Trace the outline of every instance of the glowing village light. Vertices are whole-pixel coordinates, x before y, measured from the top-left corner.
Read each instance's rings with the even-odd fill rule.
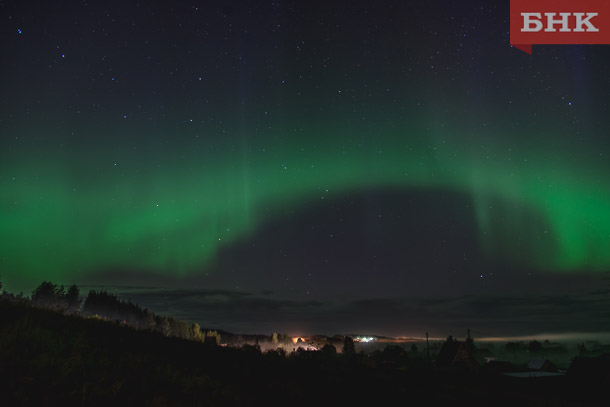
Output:
[[[366,343],[371,342],[372,342],[376,339],[373,337],[358,337],[354,340],[358,342],[364,342]]]

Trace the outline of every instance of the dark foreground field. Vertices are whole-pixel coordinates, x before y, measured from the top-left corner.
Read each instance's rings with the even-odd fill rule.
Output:
[[[0,405],[18,405],[49,406],[60,405],[153,405],[157,406],[192,405],[379,405],[398,401],[404,405],[535,406],[560,406],[607,405],[610,398],[603,389],[603,383],[570,376],[518,380],[481,369],[478,373],[435,369],[424,360],[395,363],[373,363],[370,357],[355,355],[349,357],[319,352],[302,352],[287,356],[274,352],[262,354],[253,346],[242,349],[225,348],[174,338],[168,338],[156,333],[136,330],[114,323],[65,315],[23,304],[0,301]]]

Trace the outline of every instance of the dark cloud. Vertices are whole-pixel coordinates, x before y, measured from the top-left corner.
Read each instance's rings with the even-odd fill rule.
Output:
[[[280,332],[329,334],[359,331],[373,334],[408,335],[463,333],[469,328],[499,336],[527,334],[548,331],[598,331],[608,325],[608,273],[562,273],[529,269],[486,254],[482,249],[471,195],[432,189],[405,191],[378,189],[332,197],[298,208],[280,209],[258,226],[254,234],[222,246],[213,265],[185,271],[181,274],[120,268],[105,270],[85,277],[80,283],[121,286],[120,294],[155,311],[199,323],[203,326],[245,333],[263,333]],[[528,213],[526,222],[543,231],[549,226],[535,212]],[[527,235],[513,230],[511,240],[526,242]],[[141,287],[144,280],[149,285],[156,288]]]
[[[293,299],[278,292],[251,292],[226,290],[178,289],[116,287],[109,290],[160,313],[199,323],[205,327],[223,329],[239,333],[259,333],[286,332],[296,334],[310,334],[365,333],[398,336],[423,336],[427,331],[436,336],[463,335],[469,327],[480,336],[506,337],[547,333],[585,332],[607,332],[610,323],[610,295],[604,292],[590,292],[578,295],[512,296],[495,296],[473,295],[454,297],[416,298],[371,298],[352,300],[303,300]]]

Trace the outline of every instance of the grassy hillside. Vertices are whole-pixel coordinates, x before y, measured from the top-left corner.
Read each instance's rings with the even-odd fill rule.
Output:
[[[374,363],[368,358],[354,355],[350,358],[326,352],[301,352],[287,357],[277,352],[262,354],[253,346],[240,349],[218,347],[176,338],[168,338],[158,333],[132,329],[113,322],[62,315],[57,312],[32,307],[26,303],[0,301],[0,389],[5,405],[153,405],[158,406],[189,405],[317,405],[378,404],[395,400],[409,403],[424,399],[428,404],[515,405],[585,405],[577,401],[588,398],[591,405],[597,405],[594,397],[584,397],[565,383],[565,377],[551,381],[539,380],[534,382],[512,381],[497,375],[435,370],[422,364],[382,365]]]

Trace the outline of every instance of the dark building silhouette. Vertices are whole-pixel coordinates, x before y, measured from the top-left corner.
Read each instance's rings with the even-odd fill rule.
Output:
[[[529,370],[545,372],[557,372],[557,368],[552,362],[547,359],[534,358],[528,362],[527,367]]]
[[[449,336],[441,348],[435,362],[436,366],[440,368],[453,368],[464,369],[474,371],[478,370],[479,364],[474,355],[474,343],[470,337],[465,341],[459,341],[450,336]]]

